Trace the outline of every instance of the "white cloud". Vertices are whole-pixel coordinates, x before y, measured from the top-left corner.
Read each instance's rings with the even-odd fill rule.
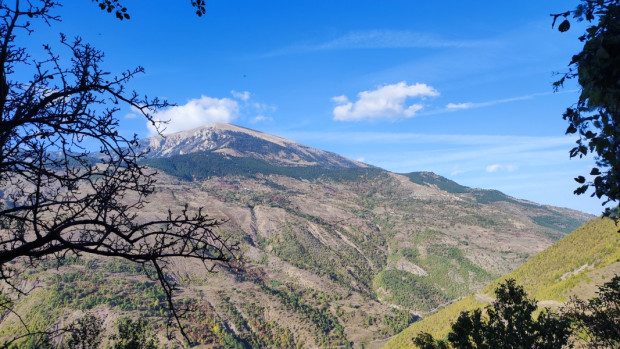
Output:
[[[160,122],[168,121],[168,123],[162,125],[163,133],[168,134],[202,126],[210,123],[217,122],[229,123],[235,119],[239,113],[239,106],[237,102],[228,98],[221,99],[208,97],[203,95],[198,99],[193,99],[189,101],[184,105],[171,107],[165,110],[155,113],[155,119]],[[147,127],[151,135],[157,134],[156,128],[148,122]]]
[[[346,103],[348,102],[348,98],[344,95],[342,95],[338,96],[332,97],[332,101],[333,101],[340,104],[341,103]]]
[[[277,110],[277,106],[265,104],[261,103],[255,102],[251,104],[253,109],[258,113],[260,114],[269,113],[275,112]]]
[[[491,173],[499,171],[501,169],[501,165],[497,164],[493,164],[486,167],[486,172]]]
[[[450,172],[451,176],[456,176],[464,173],[467,171],[461,170],[454,170],[456,171],[452,171],[451,174]]]
[[[233,97],[243,102],[240,106],[241,114],[245,117],[252,115],[256,115],[248,120],[253,124],[260,122],[267,121],[273,121],[273,117],[265,116],[276,111],[277,110],[276,106],[257,102],[253,100],[251,93],[248,91],[244,91],[240,92],[235,90],[231,90],[230,92]]]
[[[356,159],[356,161],[364,163],[366,162],[366,159],[364,157],[360,157]]]
[[[255,123],[259,122],[264,121],[266,120],[265,116],[261,115],[257,115],[259,116],[255,116],[251,121],[251,123]]]
[[[472,107],[473,105],[473,103],[448,103],[446,107],[448,109],[468,109]]]
[[[497,172],[500,171],[506,171],[511,172],[515,171],[518,167],[514,165],[507,165],[493,164],[486,167],[486,172],[491,173]]]
[[[235,98],[244,101],[244,102],[249,100],[250,98],[250,92],[248,91],[239,92],[234,90],[231,90],[231,95]]]
[[[393,120],[412,117],[423,107],[421,104],[414,104],[406,105],[406,99],[414,97],[423,97],[438,96],[439,94],[435,89],[425,84],[417,83],[413,85],[409,85],[404,81],[394,84],[381,86],[374,90],[358,92],[358,100],[353,103],[344,95],[333,97],[332,100],[338,104],[333,110],[334,120],[343,121],[375,120],[386,119]]]
[[[258,115],[256,116],[250,120],[250,123],[254,124],[256,123],[268,121],[273,121],[273,118],[264,116],[265,115]]]

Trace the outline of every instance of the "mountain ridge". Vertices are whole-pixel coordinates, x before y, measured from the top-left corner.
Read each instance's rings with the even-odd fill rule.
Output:
[[[348,159],[335,153],[319,150],[281,137],[242,127],[231,124],[219,123],[214,123],[200,127],[163,136],[156,136],[145,139],[141,142],[141,147],[149,150],[148,158],[167,157],[205,151],[217,152],[232,156],[249,156],[264,160],[272,164],[292,166],[309,166],[314,165],[348,167],[370,167],[366,164]]]
[[[181,260],[171,261],[170,277],[180,283],[179,300],[196,307],[201,317],[187,319],[194,341],[208,348],[234,343],[244,347],[298,346],[312,348],[370,344],[399,332],[416,319],[445,304],[480,290],[485,284],[514,269],[564,235],[569,228],[593,217],[584,213],[525,202],[495,191],[446,188],[450,181],[431,173],[397,174],[292,142],[291,148],[281,137],[271,139],[269,135],[233,126],[202,128],[172,138],[155,150],[143,163],[158,170],[156,188],[138,216],[156,217],[169,209],[202,208],[212,217],[225,222],[216,229],[225,238],[240,242],[242,253],[238,263],[246,273],[236,273],[225,266],[217,266],[217,274],[208,274],[202,266]],[[35,326],[52,326],[54,321],[88,311],[117,316],[143,316],[157,324],[162,310],[151,305],[161,301],[152,283],[125,261],[101,259],[91,260],[86,256],[81,260],[72,259],[55,271],[33,271],[29,277],[42,279],[42,291],[24,299],[24,304],[46,304],[35,318]],[[17,322],[0,328],[0,337],[18,327]]]
[[[148,159],[165,158],[156,165],[162,167],[162,164],[174,157],[200,153],[207,154],[212,153],[208,160],[218,161],[232,157],[239,158],[245,157],[259,160],[241,166],[245,168],[254,167],[263,167],[267,165],[289,167],[314,167],[318,170],[341,167],[350,168],[378,169],[384,171],[388,171],[361,162],[349,159],[333,152],[316,149],[284,138],[248,128],[227,123],[212,123],[207,125],[162,136],[155,136],[142,140],[141,147],[149,150]],[[540,207],[552,207],[513,197],[494,189],[475,188],[464,186],[454,181],[429,171],[415,171],[400,174],[409,178],[411,182],[422,185],[434,186],[443,191],[454,194],[470,193],[476,196],[478,202],[511,201],[526,205],[530,204]],[[236,138],[240,134],[256,138],[279,147],[289,147],[293,150],[283,152],[281,148],[279,154],[268,156],[259,153],[256,149],[240,149]],[[205,176],[193,173],[182,175],[184,179],[197,178],[202,178]],[[265,151],[273,150],[261,143],[248,141],[244,138],[249,143],[260,148],[262,145]],[[204,166],[198,169],[205,173],[210,173],[208,169]],[[563,209],[578,212],[572,209],[561,207],[553,207],[557,209]],[[174,170],[167,168],[170,174],[177,175]],[[146,163],[153,164],[158,161],[147,161]],[[198,161],[189,159],[196,165]],[[567,232],[577,227],[573,226]],[[267,164],[260,164],[262,160]],[[248,147],[242,144],[241,148]]]

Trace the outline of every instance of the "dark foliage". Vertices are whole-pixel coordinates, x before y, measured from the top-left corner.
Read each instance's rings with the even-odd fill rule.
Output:
[[[76,320],[69,329],[71,334],[66,344],[65,348],[80,349],[97,349],[102,341],[101,335],[104,329],[102,319],[92,314],[87,314]]]
[[[179,324],[179,313],[172,301],[175,284],[166,274],[167,261],[175,257],[196,259],[204,263],[210,261],[228,261],[236,249],[236,244],[231,244],[212,229],[220,223],[200,210],[192,211],[187,207],[179,212],[168,211],[155,217],[139,215],[154,187],[155,174],[137,162],[145,155],[138,151],[136,136],[127,138],[119,134],[116,114],[122,105],[137,108],[147,120],[153,123],[152,112],[169,104],[165,101],[139,96],[136,92],[126,91],[125,84],[136,75],[143,72],[142,68],[127,71],[115,76],[101,69],[104,54],[78,38],[71,40],[61,34],[58,51],[50,45],[44,45],[45,57],[31,57],[16,38],[32,33],[32,21],[50,25],[59,19],[50,12],[60,3],[50,0],[0,2],[0,279],[11,287],[14,294],[27,292],[20,283],[19,275],[23,268],[35,268],[42,264],[85,253],[120,257],[144,265],[151,265],[166,295],[171,318]],[[23,77],[28,70],[34,74],[28,81],[15,79],[17,70]],[[0,304],[10,312],[10,302]],[[99,151],[93,159],[92,149]]]
[[[127,318],[121,318],[117,323],[117,333],[111,337],[111,349],[158,349],[160,344],[155,335],[151,332],[147,322],[140,319],[135,321]]]
[[[597,296],[587,301],[574,298],[570,301],[564,310],[569,318],[573,321],[574,325],[578,331],[586,334],[587,338],[586,345],[593,348],[616,348],[620,347],[620,276],[615,276],[612,280],[599,288]]]
[[[123,6],[119,0],[91,0],[96,3],[100,9],[109,13],[113,13],[120,20],[129,20],[130,16],[127,8]],[[200,17],[206,13],[206,0],[190,0],[191,6],[195,8],[196,15]]]
[[[431,172],[410,172],[402,175],[406,176],[414,183],[422,185],[435,185],[440,189],[446,191],[450,193],[468,193],[470,189],[444,177],[435,174]]]
[[[596,165],[589,174],[594,179],[590,181],[583,176],[579,176],[574,179],[581,185],[575,190],[575,194],[584,194],[589,188],[593,189],[592,197],[605,198],[604,204],[611,202],[617,203],[620,198],[620,83],[620,11],[620,0],[584,0],[575,10],[552,15],[554,26],[558,19],[563,19],[558,28],[562,33],[570,29],[570,16],[579,21],[586,21],[591,23],[579,39],[584,45],[581,51],[574,56],[569,64],[569,71],[553,84],[556,90],[563,85],[566,80],[577,79],[582,91],[576,104],[566,109],[562,117],[570,123],[565,133],[578,135],[577,145],[569,152],[571,157],[582,157],[590,153],[596,155]],[[613,210],[607,209],[605,214],[610,215]]]
[[[450,345],[446,341],[442,340],[435,340],[431,334],[427,333],[421,333],[413,339],[413,343],[419,348],[424,349],[449,349]]]
[[[448,335],[448,341],[451,346],[457,348],[560,348],[568,343],[570,333],[570,323],[567,318],[555,316],[547,310],[543,310],[535,320],[532,315],[537,309],[536,302],[528,298],[522,286],[515,285],[515,280],[510,279],[499,285],[495,292],[496,300],[483,311],[479,309],[469,312],[462,312],[452,326],[451,331]],[[414,343],[422,348],[446,348],[448,343],[443,343],[435,341],[430,334],[422,333],[414,338]]]
[[[249,157],[235,157],[207,151],[173,156],[166,158],[158,158],[146,159],[141,163],[163,171],[169,174],[189,181],[205,179],[212,176],[224,176],[231,175],[236,176],[251,177],[257,174],[269,175],[271,174],[311,180],[322,178],[343,181],[354,181],[361,177],[374,178],[385,171],[377,168],[350,168],[315,166],[280,166],[271,164],[263,160]]]

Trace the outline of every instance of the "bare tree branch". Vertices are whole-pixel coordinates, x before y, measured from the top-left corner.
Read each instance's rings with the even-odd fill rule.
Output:
[[[50,45],[43,46],[47,56],[42,59],[31,58],[23,47],[18,46],[17,35],[27,35],[33,31],[30,21],[35,20],[48,25],[60,19],[49,12],[60,4],[51,0],[29,0],[22,9],[19,1],[12,3],[0,2],[0,279],[15,292],[25,292],[14,282],[24,266],[37,267],[41,261],[86,253],[102,256],[121,257],[140,264],[152,264],[167,298],[170,315],[187,338],[180,321],[181,313],[175,306],[174,298],[175,284],[166,276],[167,260],[178,256],[203,262],[231,261],[237,251],[237,244],[220,236],[214,228],[223,223],[210,217],[201,209],[191,210],[187,206],[179,212],[170,211],[157,217],[150,217],[140,213],[154,189],[157,174],[139,163],[146,153],[139,149],[137,136],[126,137],[118,133],[118,119],[115,114],[124,106],[136,108],[147,121],[158,126],[152,114],[158,109],[169,106],[168,101],[144,97],[124,87],[135,76],[143,72],[141,66],[114,76],[100,67],[104,55],[78,37],[71,40],[64,35],[60,36],[60,52]],[[28,69],[35,72],[29,81],[12,80],[15,71]],[[60,56],[71,58],[68,66]],[[202,6],[205,2],[197,1],[194,6]]]

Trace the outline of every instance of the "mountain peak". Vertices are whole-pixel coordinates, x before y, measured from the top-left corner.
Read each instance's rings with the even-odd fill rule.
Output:
[[[248,157],[257,158],[276,165],[299,166],[350,167],[368,167],[368,165],[349,159],[333,153],[312,148],[281,137],[239,126],[225,123],[213,123],[201,127],[162,136],[156,136],[142,140],[142,147],[148,148],[150,158],[175,156],[199,152],[214,152],[237,157]]]

